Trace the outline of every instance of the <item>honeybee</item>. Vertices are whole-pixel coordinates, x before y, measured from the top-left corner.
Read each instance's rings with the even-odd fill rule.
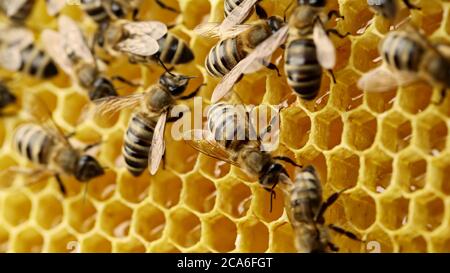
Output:
[[[132,116],[125,134],[125,138],[122,153],[125,160],[126,169],[134,176],[139,176],[148,167],[152,175],[156,173],[165,152],[164,136],[165,124],[181,117],[168,118],[168,114],[173,106],[176,104],[176,100],[185,100],[193,97],[198,93],[199,89],[186,96],[180,96],[186,89],[191,77],[173,73],[166,71],[160,78],[158,83],[148,87],[144,93],[134,94],[128,96],[107,98],[96,101],[97,107],[97,113],[101,115],[107,115],[125,108],[139,108]]]
[[[2,27],[0,31],[3,35],[0,35],[0,66],[11,71],[20,71],[28,74],[32,76],[45,79],[50,78],[58,74],[57,68],[50,56],[44,51],[39,48],[34,42],[34,36],[32,32],[25,28],[21,27]]]
[[[298,1],[299,4],[290,17],[288,24],[283,26],[271,36],[262,42],[245,58],[236,65],[222,80],[216,87],[214,91],[211,99],[213,103],[219,100],[228,93],[243,74],[248,74],[257,71],[268,64],[273,53],[279,47],[288,39],[284,58],[286,71],[289,85],[297,94],[301,98],[307,100],[311,100],[316,97],[320,88],[322,73],[322,68],[327,69],[333,77],[332,69],[336,62],[336,55],[334,46],[327,34],[332,33],[342,37],[347,35],[342,35],[333,29],[325,29],[324,23],[328,21],[337,12],[331,12],[327,15],[321,12],[325,5],[325,1]]]
[[[278,161],[283,161],[295,166],[299,166],[294,161],[287,157],[279,156],[273,156],[262,148],[261,140],[269,130],[263,130],[256,139],[249,136],[253,133],[257,134],[250,119],[249,112],[243,107],[237,107],[233,104],[221,102],[211,106],[208,111],[207,116],[207,130],[193,130],[187,131],[184,135],[184,140],[195,149],[204,154],[238,167],[251,176],[259,178],[259,184],[271,194],[271,204],[270,208],[272,209],[272,198],[276,196],[274,189],[280,181],[284,181],[288,179],[288,174],[285,168]]]
[[[369,7],[377,13],[384,17],[384,18],[392,20],[396,18],[398,11],[398,5],[397,0],[367,0]],[[420,10],[420,8],[410,2],[410,0],[402,0],[408,9],[413,9]]]
[[[95,158],[85,153],[89,149],[95,145],[87,146],[84,150],[75,148],[71,145],[66,136],[64,136],[59,128],[52,119],[50,110],[46,108],[45,103],[35,96],[32,96],[32,101],[28,102],[28,110],[35,121],[34,123],[26,123],[19,126],[15,132],[13,142],[19,153],[37,166],[35,169],[24,171],[26,170],[11,169],[12,172],[21,172],[28,175],[32,181],[37,181],[44,177],[55,176],[57,182],[62,193],[66,195],[66,189],[61,179],[61,175],[66,175],[75,177],[78,181],[83,183],[104,174],[104,169]]]
[[[62,69],[69,75],[74,82],[78,82],[79,85],[88,90],[89,99],[93,100],[108,96],[117,96],[115,88],[110,79],[106,78],[100,71],[95,58],[87,45],[84,37],[81,31],[73,20],[63,15],[58,17],[59,32],[47,29],[43,31],[42,36],[45,43],[45,49]]]
[[[17,98],[16,97],[10,90],[6,84],[1,81],[0,82],[0,110],[3,110],[8,106],[16,102]],[[5,113],[0,113],[0,116],[3,116],[4,114]]]
[[[31,13],[35,3],[35,0],[0,0],[0,7],[3,12],[8,17],[13,21],[19,23],[21,23],[25,21]]]
[[[194,59],[194,55],[192,51],[186,43],[175,35],[168,32],[168,28],[164,23],[157,21],[134,22],[125,20],[121,20],[110,23],[105,30],[101,32],[102,38],[99,39],[101,47],[106,49],[111,56],[116,56],[120,53],[124,53],[128,55],[131,63],[141,63],[145,64],[157,61],[161,63],[174,64],[172,65],[183,64],[190,62]]]
[[[379,51],[382,57],[383,64],[377,68],[365,74],[359,79],[358,84],[359,88],[368,92],[381,92],[391,90],[399,86],[406,85],[418,80],[425,80],[438,87],[441,88],[441,99],[435,104],[441,104],[445,98],[446,92],[450,85],[450,55],[444,55],[444,51],[438,46],[433,44],[413,26],[409,26],[402,30],[393,31],[387,34],[380,44]]]
[[[332,205],[343,191],[332,194],[324,203],[322,199],[322,189],[320,181],[313,166],[308,166],[298,173],[293,184],[283,183],[282,189],[285,195],[285,205],[287,213],[295,233],[295,245],[298,252],[304,253],[338,251],[338,247],[332,243],[328,233],[329,229],[342,234],[354,240],[360,241],[356,235],[339,227],[332,224],[325,225],[325,221],[323,215],[328,207]]]

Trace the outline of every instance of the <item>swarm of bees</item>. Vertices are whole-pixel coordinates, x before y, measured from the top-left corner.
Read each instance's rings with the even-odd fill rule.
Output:
[[[268,68],[275,71],[280,78],[284,74],[289,87],[299,100],[313,101],[318,95],[324,72],[328,73],[334,82],[338,81],[333,72],[336,62],[336,50],[330,35],[343,39],[350,33],[341,33],[329,25],[334,21],[346,20],[335,10],[327,10],[326,0],[297,0],[287,7],[284,14],[269,16],[262,6],[263,0],[224,0],[224,21],[203,23],[194,28],[195,33],[218,40],[203,61],[208,75],[221,79],[209,100],[212,104],[208,111],[205,130],[198,129],[185,132],[186,143],[203,154],[236,166],[252,177],[257,177],[260,185],[275,199],[275,186],[280,185],[285,201],[285,209],[296,235],[295,244],[299,252],[323,252],[338,251],[338,247],[331,242],[329,231],[338,232],[354,240],[361,241],[356,235],[333,224],[326,224],[323,214],[345,190],[332,195],[323,202],[321,182],[313,166],[304,167],[288,157],[274,155],[262,149],[262,140],[271,128],[261,131],[256,140],[236,137],[239,131],[248,132],[255,129],[248,112],[233,112],[238,103],[227,100],[235,85],[246,75]],[[171,27],[161,22],[139,19],[140,1],[81,0],[81,10],[97,24],[92,38],[68,15],[61,14],[65,1],[47,0],[48,14],[57,18],[57,29],[32,30],[25,25],[36,1],[16,1],[0,0],[1,10],[10,20],[0,27],[0,66],[7,70],[26,74],[32,78],[49,80],[61,73],[67,74],[71,82],[80,86],[93,103],[96,115],[106,116],[127,108],[134,109],[124,136],[122,152],[126,169],[134,176],[140,176],[147,168],[152,175],[156,174],[165,157],[165,144],[164,135],[166,123],[179,120],[182,116],[170,117],[172,107],[196,96],[203,85],[189,94],[185,94],[192,76],[176,72],[177,66],[194,62],[195,56],[187,42],[170,31]],[[383,92],[421,79],[441,89],[439,104],[443,102],[450,84],[450,58],[447,44],[434,44],[408,21],[397,24],[399,1],[368,1],[367,3],[377,15],[392,21],[392,29],[381,42],[379,50],[383,64],[362,76],[358,83],[359,88],[368,92]],[[45,103],[30,94],[23,94],[32,102],[24,104],[24,111],[29,114],[31,122],[18,126],[13,141],[18,153],[34,164],[34,169],[9,168],[3,172],[30,176],[33,180],[46,176],[54,176],[62,193],[67,194],[62,176],[72,176],[79,182],[84,183],[104,174],[104,169],[96,159],[87,153],[95,144],[82,149],[72,146],[67,135],[55,123]],[[113,82],[118,81],[134,87],[140,86],[120,76],[107,76],[106,70],[108,62],[98,57],[104,53],[113,59],[125,56],[131,65],[160,66],[166,71],[159,77],[159,82],[146,86],[143,92],[122,96]],[[16,97],[6,81],[0,83],[0,110],[16,102]],[[298,173],[291,179],[283,163],[294,165]],[[282,62],[271,62],[278,49],[283,49]],[[402,3],[411,11],[421,9],[407,0]],[[160,7],[176,13],[176,9],[156,0]],[[227,124],[238,124],[237,119],[245,120],[240,126],[228,127]],[[35,34],[39,31],[40,40],[35,40]],[[253,15],[259,18],[255,21],[250,21]]]

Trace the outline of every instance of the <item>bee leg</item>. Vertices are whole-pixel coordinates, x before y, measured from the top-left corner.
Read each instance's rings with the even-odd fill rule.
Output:
[[[138,21],[139,11],[140,10],[136,8],[134,9],[133,9],[132,13],[132,17],[133,21]]]
[[[338,247],[334,244],[332,242],[328,242],[328,244],[327,244],[331,251],[336,252],[340,251],[339,250],[339,247]]]
[[[281,156],[277,156],[272,158],[275,160],[279,160],[290,164],[296,167],[298,167],[302,168],[303,166],[298,164],[290,158],[289,157]]]
[[[76,131],[72,131],[74,132],[71,132],[65,135],[65,138],[68,139],[69,139],[75,136],[76,135]]]
[[[440,99],[436,102],[434,102],[432,103],[438,106],[441,105],[444,101],[446,97],[447,91],[447,89],[445,88],[443,88],[440,93]]]
[[[344,34],[339,33],[336,29],[327,29],[326,32],[329,36],[329,34],[333,34],[339,37],[340,38],[344,38],[351,34],[351,33],[348,32]]]
[[[353,240],[362,242],[362,240],[357,237],[357,235],[340,227],[333,225],[334,224],[329,224],[328,227],[334,231],[343,235]]]
[[[255,6],[255,10],[257,15],[260,19],[267,19],[268,17],[267,13],[262,6],[258,5],[260,4],[258,2]]]
[[[419,7],[411,3],[410,0],[403,0],[404,4],[406,5],[408,9],[419,10],[421,10],[421,7]]]
[[[167,121],[165,122],[170,123],[175,122],[183,117],[184,113],[185,112],[180,112],[178,116],[172,117],[167,118]]]
[[[275,185],[276,187],[276,183],[272,188],[268,189],[269,188],[263,188],[270,193],[270,212],[272,212],[273,206],[273,199],[276,199],[276,192],[274,190]]]
[[[112,79],[110,80],[122,82],[123,83],[132,87],[139,87],[140,85],[128,80],[121,76],[114,76],[110,78]]]
[[[346,189],[336,192],[329,196],[327,200],[323,203],[322,203],[318,212],[316,216],[315,215],[315,220],[320,223],[323,223],[324,221],[323,215],[328,207],[329,207],[336,202],[339,196],[348,189],[346,187]]]
[[[291,1],[285,9],[283,15],[284,13],[283,18],[284,22],[287,22],[287,14],[292,7],[295,1],[296,0],[292,0],[294,1]]]
[[[55,178],[61,191],[64,196],[67,194],[66,189],[63,183],[59,174],[55,174]]]
[[[166,66],[162,60],[161,60],[159,55],[154,56],[156,57],[159,63],[164,69],[164,70],[172,76],[176,76],[172,73],[170,72],[174,69],[172,68],[170,69],[166,67]]]
[[[271,70],[275,70],[276,71],[278,76],[280,77],[281,76],[280,72],[278,68],[275,64],[271,63],[270,63],[266,65],[267,68]]]
[[[330,70],[327,70],[331,76],[334,84],[336,84],[336,79],[334,73],[332,69],[328,69]]]
[[[85,152],[86,152],[100,145],[102,143],[101,141],[99,142],[95,142],[97,143],[90,144],[86,146],[85,147],[83,150]]]
[[[164,150],[164,152],[162,156],[162,169],[165,170],[166,168],[166,150]]]
[[[167,9],[165,10],[171,11],[175,13],[181,13],[178,10],[165,4],[165,3],[160,0],[155,0],[156,4],[162,8],[163,9]]]
[[[197,89],[195,91],[188,95],[180,97],[179,99],[181,100],[185,100],[190,99],[196,96],[200,90],[203,86],[206,86],[206,83],[201,84],[198,88],[197,86]]]
[[[339,11],[333,10],[332,10],[328,13],[327,18],[328,16],[328,20],[332,20],[330,19],[334,16],[338,19],[342,19],[343,21],[344,17],[345,16],[340,15]]]

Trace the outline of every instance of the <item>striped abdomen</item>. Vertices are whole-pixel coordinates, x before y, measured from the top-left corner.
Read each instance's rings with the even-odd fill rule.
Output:
[[[96,23],[101,23],[106,21],[109,20],[109,16],[103,5],[100,0],[81,0],[82,8]]]
[[[17,22],[24,22],[31,13],[35,2],[35,0],[28,0],[23,4],[17,12],[10,16],[10,19]]]
[[[57,68],[53,61],[48,54],[44,51],[39,49],[32,44],[31,43],[28,47],[24,48],[21,52],[22,64],[19,70],[32,76],[43,78],[50,78],[58,74]]]
[[[218,77],[222,77],[231,71],[241,60],[245,58],[247,54],[243,51],[239,49],[238,45],[238,41],[235,37],[230,39],[226,39],[221,41],[212,48],[209,53],[205,61],[205,66],[208,73],[212,76]]]
[[[311,100],[316,97],[320,89],[322,73],[322,68],[317,60],[316,47],[313,40],[308,38],[301,38],[291,41],[288,45],[288,47],[285,52],[285,70],[287,74],[288,83],[293,90],[304,100]]]
[[[318,179],[312,166],[307,166],[302,172],[298,174],[295,180],[294,186],[291,191],[291,204],[293,212],[293,217],[297,222],[308,223],[313,223],[322,203],[322,191],[320,183]]]
[[[222,103],[218,103],[210,107],[208,114],[208,129],[213,135],[215,140],[227,149],[230,149],[238,152],[242,146],[248,143],[250,137],[249,124],[249,117],[243,105],[235,105]]]
[[[34,163],[44,165],[49,163],[49,159],[51,151],[55,143],[52,137],[47,134],[42,128],[36,125],[32,124],[26,124],[19,127],[16,132],[14,138],[14,142],[16,147],[20,154],[28,159]]]
[[[408,34],[404,32],[391,32],[387,36],[383,42],[381,49],[384,61],[389,65],[394,68],[400,71],[418,72],[423,56],[425,52],[425,48],[417,41],[408,37]]]
[[[148,157],[150,152],[153,135],[156,122],[141,113],[134,113],[130,121],[126,132],[123,149],[123,154],[128,171],[135,176],[139,176],[148,167]]]
[[[165,36],[158,40],[158,42],[160,49],[156,55],[159,55],[161,60],[165,63],[172,64],[172,65],[183,64],[188,63],[194,59],[193,53],[187,44],[181,39],[171,33],[167,33]]]

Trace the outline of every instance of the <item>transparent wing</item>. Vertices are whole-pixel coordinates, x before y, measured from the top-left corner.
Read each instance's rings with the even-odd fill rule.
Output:
[[[151,175],[154,175],[157,171],[159,167],[162,158],[165,150],[164,135],[164,131],[167,118],[167,113],[166,111],[162,113],[157,122],[153,136],[151,147],[151,152],[149,153],[148,164],[150,171]]]
[[[58,65],[64,72],[74,78],[74,75],[72,67],[72,63],[68,57],[64,48],[61,35],[59,33],[52,30],[47,29],[42,32],[41,36],[44,46],[44,48],[49,55]]]
[[[121,42],[117,45],[118,49],[124,52],[136,55],[143,56],[151,56],[157,53],[159,49],[159,45],[157,41],[153,38],[149,36],[137,36],[125,40]]]
[[[1,33],[0,37],[0,41],[9,47],[14,47],[20,49],[18,50],[25,48],[34,42],[34,37],[33,33],[29,30],[23,27],[11,27],[7,26],[0,29]]]
[[[383,65],[365,74],[359,79],[358,84],[358,88],[365,91],[370,92],[383,92],[391,90],[396,88],[401,85],[406,85],[418,80],[419,79],[417,75],[410,73],[404,73],[394,72],[388,69],[386,65]]]
[[[241,166],[236,161],[232,160],[232,156],[223,146],[216,142],[214,138],[209,131],[196,129],[197,130],[191,130],[184,133],[184,138],[185,142],[198,151],[206,155],[239,167]]]
[[[19,11],[27,1],[28,0],[2,0],[1,3],[1,5],[3,9],[8,17],[13,15]]]
[[[57,15],[64,7],[66,3],[66,0],[46,0],[46,6],[48,15],[53,16]]]
[[[39,124],[46,132],[54,137],[58,141],[71,148],[71,146],[67,139],[60,128],[53,119],[51,111],[43,99],[38,96],[28,92],[24,99],[24,106],[26,110],[26,113],[30,115],[30,119],[37,124]]]
[[[63,40],[64,49],[70,54],[74,54],[83,60],[88,63],[95,63],[95,60],[93,56],[91,51],[87,45],[86,40],[81,30],[78,26],[75,21],[74,21],[69,17],[64,15],[60,15],[58,20],[59,32]]]
[[[222,39],[226,39],[234,37],[247,30],[251,28],[253,26],[250,24],[237,24],[226,29],[221,29],[219,23],[205,23],[196,27],[194,30],[196,33],[202,36],[213,37],[219,37]]]
[[[168,30],[167,26],[163,23],[158,21],[146,21],[142,22],[131,22],[127,23],[124,25],[124,29],[130,34],[130,36],[136,35],[141,36],[141,35],[145,35],[149,36],[154,39],[157,40],[164,36],[168,31]]]
[[[317,54],[318,60],[322,67],[326,69],[331,69],[335,66],[336,60],[336,52],[335,47],[325,31],[321,23],[317,22],[314,27],[313,34],[313,39],[315,44],[317,48]]]
[[[253,52],[251,53],[234,67],[221,81],[216,87],[214,91],[211,99],[212,103],[216,103],[218,101],[228,93],[243,73],[252,73],[262,68],[262,65],[267,62],[267,61],[275,51],[285,40],[287,36],[288,32],[288,26],[286,25],[277,31],[277,32],[257,46]]]
[[[94,102],[96,105],[95,114],[105,116],[111,115],[116,112],[120,111],[127,108],[133,108],[138,106],[144,98],[145,93],[137,93],[132,95],[117,97],[112,97],[112,96],[100,99],[95,100]]]
[[[17,48],[4,48],[0,49],[0,66],[4,68],[5,69],[12,71],[18,71],[21,66],[22,61],[21,57],[20,52]]]
[[[258,0],[245,0],[241,2],[241,4],[234,8],[231,13],[227,16],[221,24],[220,27],[220,31],[224,31],[227,30],[235,25],[242,23],[250,13],[252,9]]]

